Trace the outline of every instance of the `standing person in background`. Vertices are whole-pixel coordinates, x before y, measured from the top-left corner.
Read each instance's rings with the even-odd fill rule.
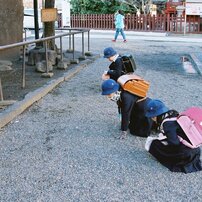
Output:
[[[116,30],[114,38],[114,39],[111,41],[116,42],[117,38],[119,34],[119,32],[120,32],[122,36],[124,41],[122,42],[127,42],[126,39],[126,37],[124,31],[124,16],[122,10],[118,10],[118,14],[115,15],[115,26]]]

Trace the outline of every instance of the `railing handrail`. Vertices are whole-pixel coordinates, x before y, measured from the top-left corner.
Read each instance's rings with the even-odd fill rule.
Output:
[[[73,46],[71,51],[73,56],[73,61],[74,59],[74,50],[75,52],[74,43],[74,35],[77,34],[82,34],[82,56],[84,56],[84,33],[87,32],[88,32],[88,52],[90,49],[90,39],[89,32],[90,34],[90,29],[73,28],[64,28],[59,30],[69,30],[69,33],[57,34],[55,36],[51,36],[39,39],[31,40],[29,41],[19,42],[11,44],[0,46],[0,51],[2,50],[14,48],[19,47],[23,47],[23,52],[22,56],[23,60],[22,65],[22,88],[26,87],[25,86],[25,57],[26,57],[25,53],[26,45],[35,43],[44,42],[45,49],[45,53],[46,59],[45,58],[46,64],[46,73],[48,73],[48,60],[47,45],[47,41],[53,39],[59,38],[60,40],[60,54],[61,56],[60,61],[63,62],[62,43],[62,37],[69,36],[69,48],[71,48],[71,37],[72,39],[72,44]]]
[[[3,50],[11,48],[15,48],[20,46],[24,46],[30,44],[37,43],[53,39],[62,37],[70,35],[80,34],[81,33],[88,32],[91,30],[89,29],[71,29],[69,28],[65,29],[67,28],[63,29],[65,28],[59,30],[73,30],[74,32],[65,33],[63,34],[58,34],[54,36],[47,37],[39,39],[31,40],[29,41],[19,42],[11,44],[0,46],[0,51]],[[75,31],[78,30],[80,31]]]

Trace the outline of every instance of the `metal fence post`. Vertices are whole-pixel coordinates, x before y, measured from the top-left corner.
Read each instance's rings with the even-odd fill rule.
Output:
[[[85,57],[84,50],[84,32],[82,32],[82,56]]]
[[[50,72],[48,70],[48,59],[47,46],[47,41],[45,41],[45,51],[46,65],[46,73]]]
[[[74,38],[74,34],[72,34],[72,41],[73,45],[72,43],[73,47],[73,62],[75,58],[75,47]]]
[[[90,31],[88,31],[88,51],[90,51]]]
[[[63,59],[63,52],[62,41],[62,37],[60,37],[60,52],[61,56],[60,60],[62,63]]]
[[[71,34],[71,30],[69,30],[69,51],[71,51],[71,42],[72,44],[71,39],[72,35]]]
[[[25,57],[26,47],[27,46],[23,45],[23,58],[22,71],[22,88],[25,88]]]
[[[3,92],[1,82],[1,77],[0,79],[0,101],[1,101],[5,100],[3,98]]]

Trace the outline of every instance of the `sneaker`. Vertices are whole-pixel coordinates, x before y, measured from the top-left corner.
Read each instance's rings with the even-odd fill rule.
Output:
[[[114,40],[113,38],[112,42],[116,42],[115,38]]]
[[[126,40],[122,41],[125,43],[128,41]]]

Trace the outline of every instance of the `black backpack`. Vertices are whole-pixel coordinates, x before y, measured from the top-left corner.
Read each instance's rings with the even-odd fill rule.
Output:
[[[122,60],[123,62],[124,68],[123,72],[124,70],[124,74],[131,73],[135,71],[137,69],[134,58],[133,57],[131,54],[123,54],[125,55],[121,55]]]

